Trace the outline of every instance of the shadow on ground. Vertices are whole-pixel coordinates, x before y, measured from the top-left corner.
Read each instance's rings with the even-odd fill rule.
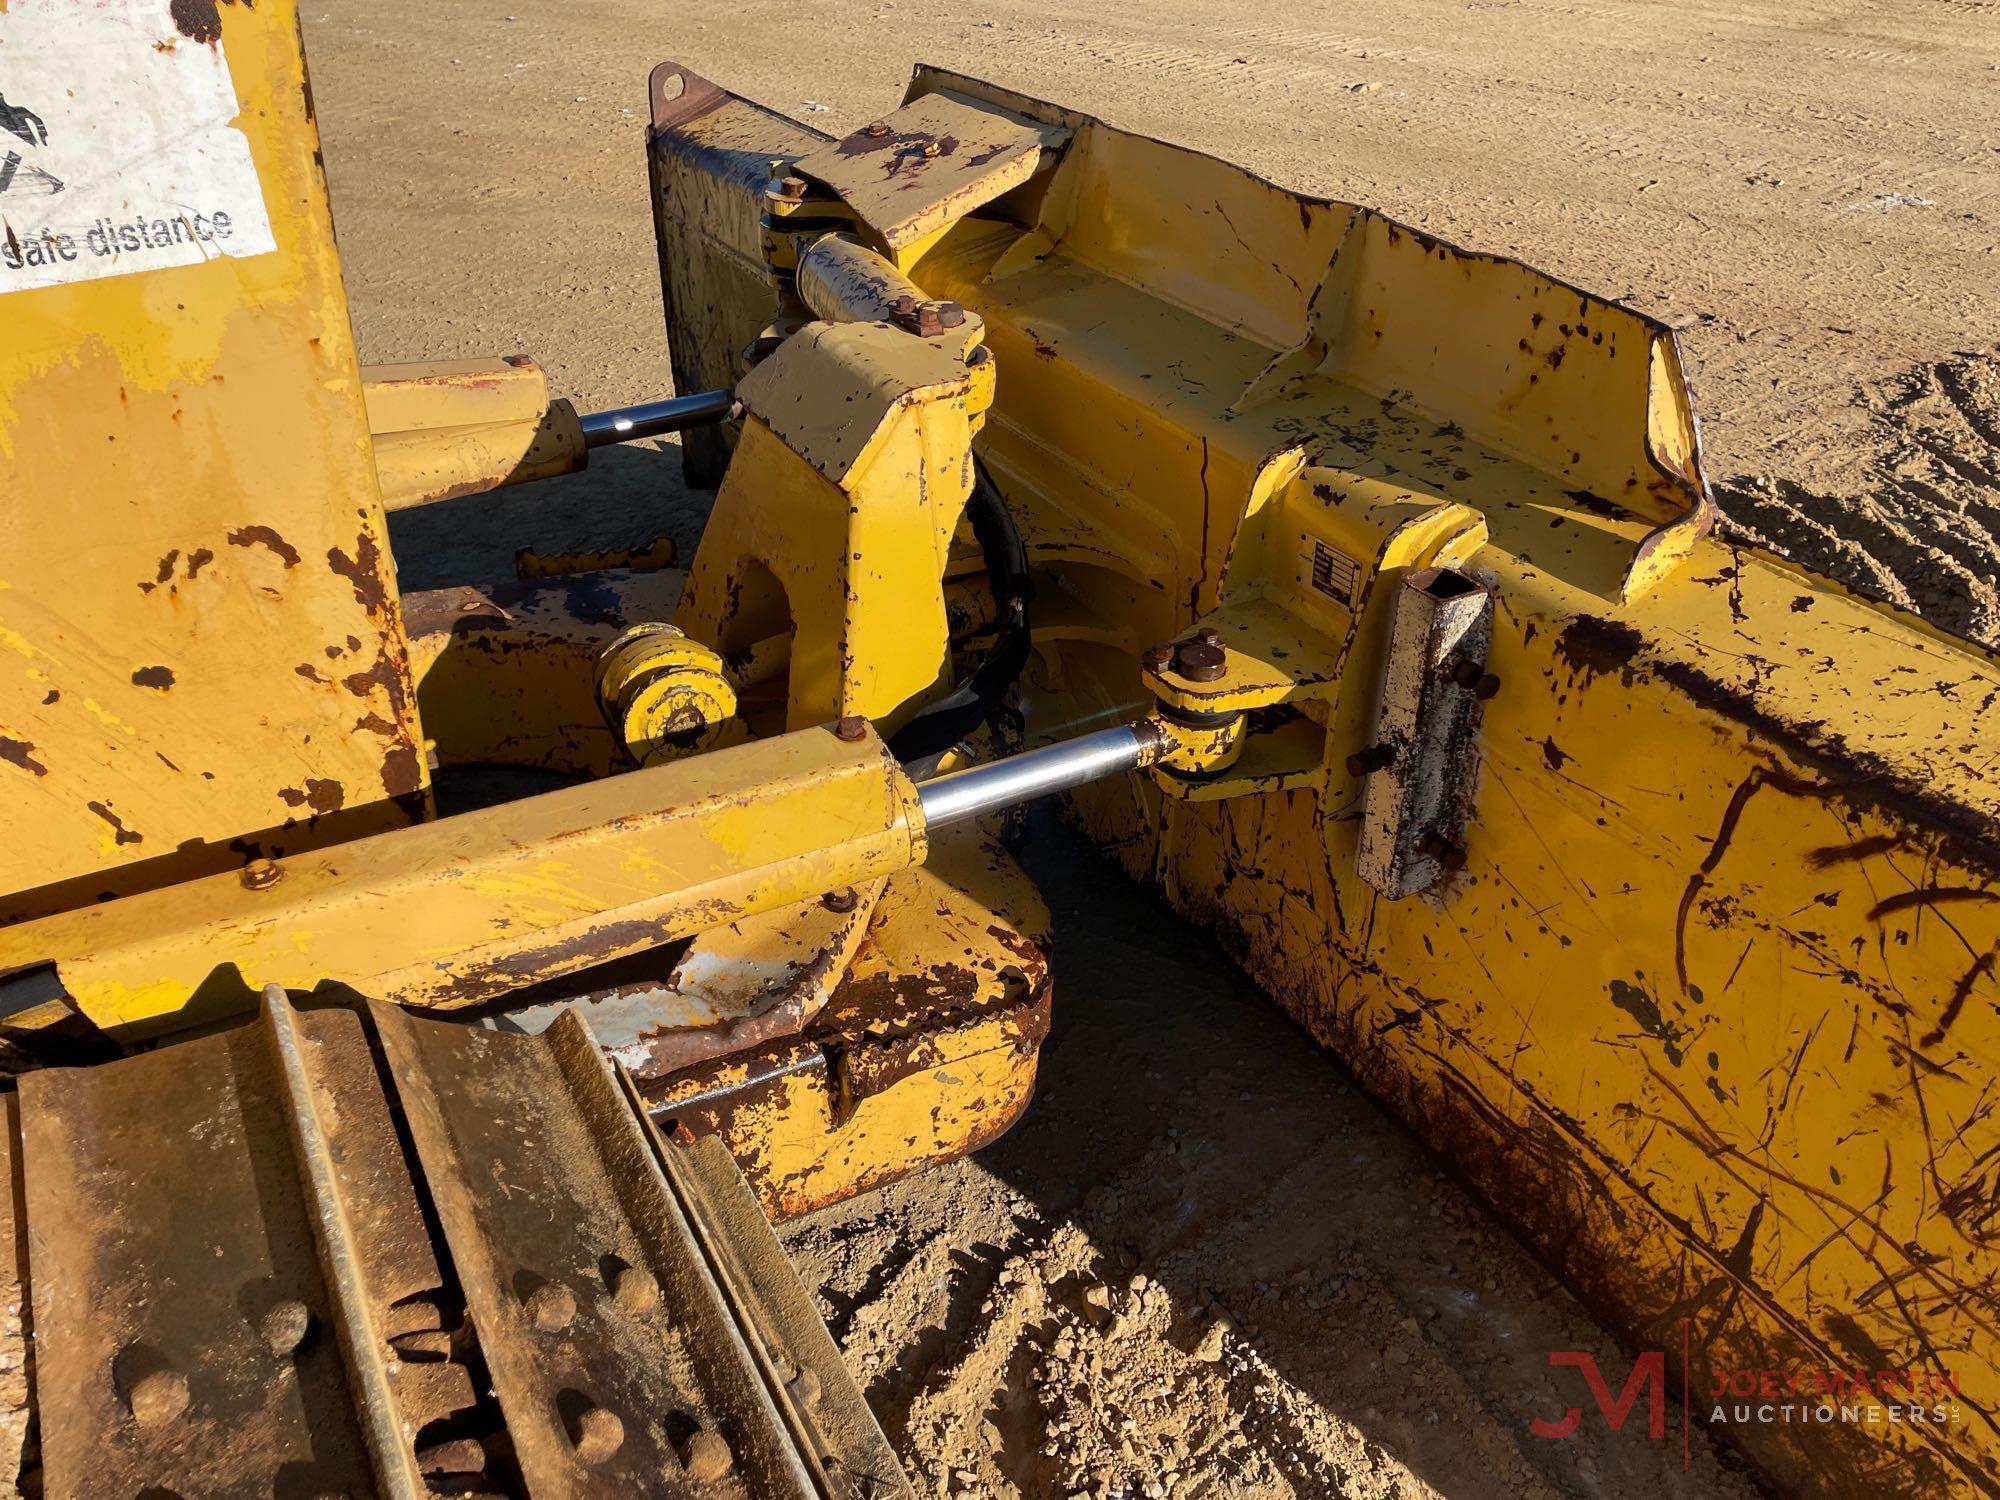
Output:
[[[1039,1095],[1019,1126],[976,1158],[801,1221],[786,1236],[876,1408],[929,1492],[962,1495],[1746,1495],[1756,1492],[1694,1429],[1683,1468],[1682,1411],[1669,1401],[1663,1438],[1648,1435],[1644,1402],[1621,1434],[1606,1431],[1573,1373],[1550,1370],[1551,1350],[1593,1350],[1617,1387],[1631,1359],[1347,1073],[1238,973],[1204,932],[1185,925],[1043,808],[1023,857],[1055,916],[1056,1021],[1042,1058]],[[1570,1440],[1536,1438],[1528,1425],[1581,1401],[1590,1421]]]
[[[662,535],[674,539],[682,559],[690,558],[713,498],[711,491],[690,491],[683,481],[677,442],[618,444],[593,451],[588,467],[581,473],[392,513],[389,532],[403,592],[512,579],[517,548],[567,552],[643,547]]]

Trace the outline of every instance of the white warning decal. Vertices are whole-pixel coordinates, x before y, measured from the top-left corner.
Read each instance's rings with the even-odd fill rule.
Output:
[[[276,249],[247,139],[232,123],[240,109],[222,47],[216,0],[8,0],[0,6],[0,293],[269,252]]]

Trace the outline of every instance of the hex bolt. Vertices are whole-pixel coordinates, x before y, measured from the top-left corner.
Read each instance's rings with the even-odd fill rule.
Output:
[[[1347,757],[1345,765],[1351,776],[1362,777],[1388,768],[1395,762],[1395,751],[1390,745],[1378,744],[1366,748]]]
[[[889,134],[889,127],[884,121],[876,120],[865,127],[865,134],[872,138],[880,138]]]
[[[175,1420],[187,1409],[190,1400],[187,1379],[179,1371],[169,1368],[160,1368],[149,1371],[133,1382],[127,1396],[128,1406],[135,1421],[144,1426],[155,1426]]]
[[[1202,627],[1195,632],[1193,639],[1203,644],[1212,646],[1221,644],[1219,632],[1215,627]]]
[[[1433,859],[1447,872],[1455,872],[1464,868],[1466,861],[1466,854],[1464,850],[1435,834],[1429,834],[1420,840],[1417,847],[1418,853]]]
[[[1175,653],[1175,646],[1171,642],[1155,644],[1142,655],[1142,665],[1146,670],[1156,673],[1163,673],[1171,667]]]
[[[785,176],[778,183],[780,195],[787,200],[796,201],[803,198],[807,185],[804,179],[796,176]]]
[[[599,1464],[611,1458],[621,1446],[625,1435],[622,1421],[614,1412],[599,1406],[590,1406],[578,1413],[568,1424],[568,1434],[577,1457],[586,1464]]]
[[[1500,686],[1500,678],[1485,671],[1484,664],[1466,660],[1454,665],[1448,674],[1449,680],[1458,686],[1472,692],[1479,699],[1483,701],[1494,697]]]
[[[962,304],[955,301],[943,300],[928,304],[935,309],[938,322],[941,328],[950,329],[960,327],[965,322],[965,314]]]
[[[415,1456],[420,1473],[426,1476],[457,1476],[479,1474],[485,1470],[488,1460],[483,1447],[473,1438],[459,1437],[437,1442],[417,1451]]]
[[[628,1265],[620,1269],[613,1278],[612,1295],[615,1306],[629,1315],[642,1314],[657,1306],[660,1299],[660,1289],[654,1277],[642,1268]]]
[[[901,327],[922,337],[934,337],[949,327],[955,327],[964,322],[963,308],[958,304],[927,300],[921,301],[907,293],[898,296],[891,305],[893,320]],[[948,322],[946,309],[955,309],[955,318]]]
[[[282,1299],[265,1312],[259,1325],[261,1335],[273,1354],[281,1356],[292,1353],[303,1343],[310,1325],[310,1310],[299,1299]]]
[[[696,1481],[712,1481],[720,1478],[733,1467],[734,1459],[728,1444],[719,1434],[707,1429],[698,1429],[681,1442],[677,1451],[683,1470]]]
[[[941,145],[936,139],[925,141],[920,149],[923,157],[928,158],[934,158],[941,154]]]
[[[1226,672],[1226,654],[1220,646],[1197,640],[1182,644],[1177,650],[1174,666],[1179,675],[1193,682],[1210,682],[1222,678]]]
[[[856,715],[846,715],[838,719],[834,727],[835,734],[842,741],[853,743],[865,740],[868,732],[868,722],[866,718]]]
[[[854,912],[858,904],[858,892],[851,887],[842,890],[828,893],[821,898],[821,903],[826,910],[842,914]]]
[[[240,879],[244,887],[253,890],[264,890],[275,886],[283,877],[283,869],[272,859],[261,857],[250,860],[242,869]]]
[[[822,1387],[819,1377],[815,1371],[809,1368],[801,1367],[796,1374],[788,1381],[786,1389],[795,1403],[808,1407],[816,1405],[820,1398]]]
[[[530,1321],[540,1330],[550,1333],[558,1332],[567,1327],[575,1317],[577,1309],[575,1296],[568,1287],[556,1282],[545,1282],[534,1290],[525,1300],[524,1306]]]

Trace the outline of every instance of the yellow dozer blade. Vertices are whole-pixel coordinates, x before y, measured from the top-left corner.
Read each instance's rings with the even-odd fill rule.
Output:
[[[736,385],[748,409],[732,463],[722,429],[687,449],[691,478],[723,484],[712,533],[774,431],[811,460],[819,442],[805,350],[860,347],[877,326],[983,350],[970,365],[994,383],[974,452],[1017,523],[1032,584],[1032,654],[1015,703],[1030,743],[1152,708],[1174,746],[1153,770],[1076,793],[1082,825],[1184,914],[1210,926],[1248,972],[1468,1176],[1595,1308],[1664,1366],[1770,1476],[1820,1495],[1994,1493],[2000,1483],[1993,1246],[2000,1181],[1996,1091],[2000,667],[1987,653],[1716,533],[1693,410],[1670,328],[1514,262],[1446,244],[1360,206],[1289,193],[1239,168],[964,76],[920,67],[901,107],[837,141],[667,64],[652,79],[651,164],[676,379],[687,390]],[[1800,1393],[1874,1391],[1893,1418],[1737,1422],[1709,1393],[1744,1372],[1777,1371]]]

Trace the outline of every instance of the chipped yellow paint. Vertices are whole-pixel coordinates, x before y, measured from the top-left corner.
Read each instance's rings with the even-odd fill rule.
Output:
[[[1039,1045],[1049,1020],[1048,913],[1030,883],[1005,853],[971,828],[946,829],[924,867],[890,876],[834,994],[803,1035],[647,1082],[649,1101],[662,1116],[719,1129],[772,1218],[791,1217],[894,1179],[906,1171],[983,1146],[1013,1123],[1033,1093]]]
[[[152,1035],[244,1009],[269,982],[303,993],[330,982],[384,1000],[432,1008],[477,1004],[519,987],[674,940],[748,913],[785,905],[922,861],[926,847],[914,788],[873,735],[852,744],[818,727],[276,861],[261,882],[225,873],[0,929],[0,969],[45,962],[82,1015],[120,1036]],[[644,850],[666,878],[629,872],[626,854]]]
[[[383,501],[388,510],[404,509],[573,472],[586,466],[588,456],[579,419],[568,401],[550,399],[546,377],[539,365],[524,355],[501,358],[366,366],[361,375],[374,461]]]
[[[789,629],[792,641],[789,676],[764,685],[762,702],[745,691],[742,716],[760,731],[857,714],[893,725],[944,679],[950,667],[943,579],[951,541],[971,489],[970,435],[993,387],[976,379],[960,348],[875,323],[812,323],[791,338],[736,387],[747,413],[735,458],[715,503],[674,620],[687,634],[732,658]]]
[[[277,853],[402,825],[426,812],[425,779],[350,330],[290,0],[219,9],[223,49],[276,245],[276,251],[4,294],[0,356],[0,463],[12,504],[0,526],[11,586],[0,594],[0,643],[46,668],[48,677],[0,683],[0,818],[10,831],[0,862],[0,919],[241,864],[245,851]]]

